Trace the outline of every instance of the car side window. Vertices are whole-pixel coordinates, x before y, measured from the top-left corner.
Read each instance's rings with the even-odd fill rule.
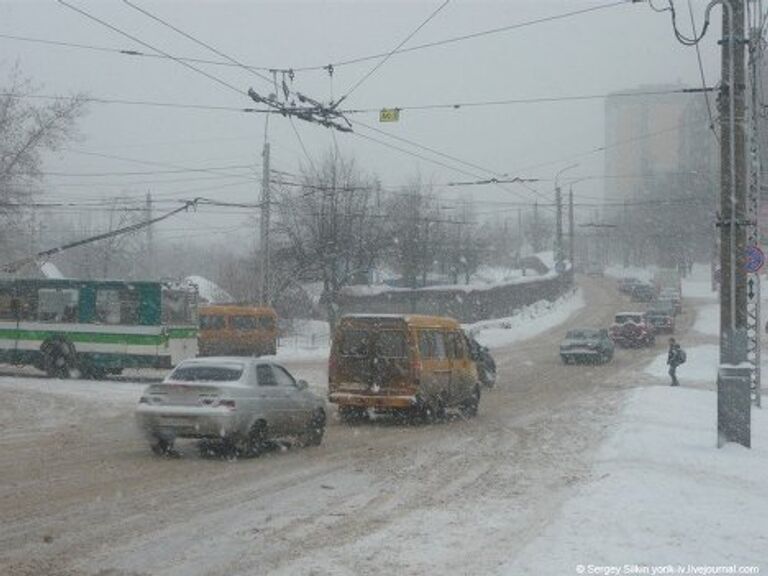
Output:
[[[295,380],[283,367],[279,366],[271,366],[278,386],[284,386],[295,387]]]
[[[261,364],[256,367],[256,371],[258,383],[259,386],[277,386],[278,382],[273,371],[271,366],[267,364]]]
[[[439,359],[446,359],[447,357],[445,334],[441,332],[434,332],[435,353],[434,356]]]

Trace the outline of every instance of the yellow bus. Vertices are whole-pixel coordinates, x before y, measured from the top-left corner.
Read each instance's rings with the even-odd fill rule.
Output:
[[[199,322],[198,345],[200,356],[249,356],[272,355],[276,353],[278,332],[276,312],[271,308],[234,305],[208,305],[199,308]]]

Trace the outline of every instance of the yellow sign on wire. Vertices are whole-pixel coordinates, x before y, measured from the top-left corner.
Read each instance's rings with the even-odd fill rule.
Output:
[[[379,118],[380,122],[399,122],[400,110],[397,108],[384,108],[380,110],[380,114]]]

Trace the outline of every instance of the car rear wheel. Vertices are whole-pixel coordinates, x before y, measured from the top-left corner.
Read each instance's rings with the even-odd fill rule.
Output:
[[[460,407],[460,412],[463,417],[467,418],[471,418],[476,416],[478,412],[481,395],[481,391],[479,385],[475,385],[475,386],[470,397],[464,401]]]
[[[267,424],[263,421],[256,421],[250,428],[247,435],[242,441],[237,443],[237,452],[241,455],[255,457],[260,455],[265,451],[267,444]]]

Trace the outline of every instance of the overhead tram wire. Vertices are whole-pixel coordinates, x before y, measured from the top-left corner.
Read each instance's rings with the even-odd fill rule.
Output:
[[[280,112],[270,109],[263,109],[248,107],[241,107],[185,103],[164,102],[160,101],[107,98],[91,96],[82,96],[81,99],[88,103],[154,107],[182,109],[203,110],[245,113],[278,114]],[[27,94],[21,94],[9,92],[0,92],[0,96],[5,97],[13,97],[23,99],[36,99],[56,101],[71,100],[71,97],[55,95]]]
[[[608,4],[563,13],[495,28],[462,35],[417,45],[411,47],[398,49],[392,52],[392,55],[399,55],[478,38],[522,28],[533,26],[615,7],[621,5],[634,4],[638,0],[619,0]],[[388,55],[388,51],[345,60],[338,61],[323,65],[296,67],[290,68],[295,72],[327,69],[329,65],[336,68],[378,59]]]
[[[396,51],[401,48],[444,9],[451,0],[444,0],[442,4],[435,10],[405,38],[392,50],[383,56],[381,60],[377,63],[362,77],[342,96],[331,105],[334,109],[345,100],[367,80],[382,66],[383,66]]]
[[[465,108],[492,107],[496,106],[534,104],[581,101],[600,100],[610,97],[627,98],[675,94],[688,95],[701,92],[705,93],[715,91],[715,87],[705,87],[699,88],[691,88],[629,92],[624,92],[561,96],[525,98],[447,103],[395,106],[389,105],[385,107],[402,111],[417,111],[443,109],[453,109],[458,110]],[[346,114],[379,113],[382,107],[376,108],[355,108],[340,110]]]
[[[717,142],[719,143],[720,139],[715,126],[715,122],[708,91],[706,89],[707,85],[699,43],[695,43],[695,48],[697,56],[698,67],[704,93],[705,102],[709,119],[709,128],[713,134]],[[695,35],[696,25],[691,0],[688,0],[688,6],[692,30]]]
[[[577,16],[626,4],[634,4],[637,0],[620,0],[609,4],[567,12],[551,16],[517,23],[509,25],[448,38],[393,51],[393,55],[408,53],[500,33]],[[146,53],[138,50],[85,44],[59,40],[54,40],[7,34],[0,34],[0,38],[31,43],[117,54],[132,57],[178,60],[196,64],[230,67],[237,66],[230,62],[188,57],[173,56],[161,53]],[[379,59],[387,55],[385,52],[333,62],[329,64],[305,66],[301,67],[289,67],[245,65],[249,70],[268,72],[274,71],[287,72],[291,70],[295,72],[306,71],[327,71],[329,65],[335,68],[362,63],[367,61]]]
[[[187,68],[191,70],[240,95],[247,95],[247,92],[233,85],[226,81],[164,51],[103,20],[69,3],[65,0],[57,0],[57,2],[89,19],[141,45],[167,57]]]
[[[405,138],[397,136],[382,130],[376,128],[359,121],[353,123],[359,125],[367,129],[412,146],[477,170],[481,170],[484,173],[489,174],[495,178],[500,179],[510,178],[508,174],[504,174],[470,162],[468,162],[457,157],[447,154]],[[535,195],[543,198],[544,195],[528,185],[524,178],[519,178],[515,183],[519,184]],[[498,187],[505,191],[516,195],[520,198],[520,192],[515,190],[510,189],[496,182]],[[472,175],[477,180],[484,180],[483,176]],[[471,175],[470,173],[462,170],[457,171]],[[395,148],[402,151],[399,147]]]
[[[200,172],[209,173],[218,177],[225,178],[240,178],[249,181],[258,180],[255,175],[251,176],[240,174],[221,172],[220,170],[229,168],[211,167],[191,168],[182,165],[127,157],[124,156],[67,148],[64,150],[70,153],[121,161],[130,163],[168,168],[194,172]],[[235,169],[244,169],[246,168],[253,169],[261,164],[255,163],[244,165],[237,165]]]
[[[234,65],[244,69],[268,83],[271,87],[273,83],[273,79],[240,62],[234,58],[219,50],[207,43],[180,29],[169,22],[153,14],[134,3],[129,0],[123,0],[124,3],[132,8],[189,40],[205,48],[228,61]]]
[[[512,99],[414,105],[386,106],[402,111],[415,111],[449,109],[459,110],[469,108],[491,107],[509,105],[544,104],[550,103],[587,101],[603,99],[609,96],[614,97],[636,97],[660,95],[687,94],[716,91],[715,87],[681,89],[623,93],[613,93],[524,98]],[[280,114],[278,110],[246,107],[225,106],[221,105],[122,99],[93,96],[82,96],[84,102],[109,105],[108,104],[201,110],[221,111],[243,113]],[[57,101],[70,100],[69,96],[34,94],[22,94],[7,92],[0,92],[0,96],[4,96],[28,99],[37,99]],[[369,108],[340,109],[339,111],[346,114],[378,113],[382,108]]]

